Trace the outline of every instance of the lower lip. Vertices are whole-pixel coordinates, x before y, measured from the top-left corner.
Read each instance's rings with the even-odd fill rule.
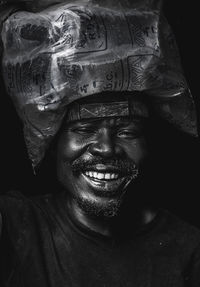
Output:
[[[103,180],[91,178],[82,173],[81,174],[81,175],[93,190],[94,190],[102,193],[99,195],[106,195],[104,196],[115,195],[119,193],[117,192],[123,191],[123,187],[126,185],[127,181],[130,178],[126,177],[122,177],[117,179],[107,180]],[[120,186],[122,188],[119,190]]]

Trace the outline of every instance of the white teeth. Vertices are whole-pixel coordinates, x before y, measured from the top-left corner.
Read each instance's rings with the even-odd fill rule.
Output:
[[[94,172],[89,172],[89,176],[92,177],[94,177]]]
[[[97,173],[97,178],[99,179],[103,179],[104,178],[104,174],[102,173]]]
[[[107,173],[105,175],[105,179],[110,179],[111,178],[111,174]]]
[[[111,173],[113,174],[109,173],[102,173],[90,171],[87,171],[85,172],[86,176],[93,178],[100,179],[110,180],[111,179],[117,179],[119,176],[119,174]]]

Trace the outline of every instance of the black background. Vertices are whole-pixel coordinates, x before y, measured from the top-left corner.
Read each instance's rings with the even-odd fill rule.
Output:
[[[158,153],[152,165],[150,176],[151,178],[151,184],[146,184],[146,189],[149,194],[152,194],[152,198],[157,204],[169,209],[185,220],[199,227],[200,227],[200,209],[199,204],[200,182],[199,161],[200,163],[200,147],[199,140],[183,135],[161,122],[156,133],[152,133],[153,140],[152,149]],[[54,188],[51,181],[51,174],[47,173],[45,167],[43,172],[38,176],[34,176],[30,162],[28,158],[23,137],[22,127],[12,103],[4,91],[3,84],[1,84],[0,96],[1,110],[1,193],[11,189],[18,189],[27,194],[36,194],[49,191],[50,186]],[[164,8],[165,14],[175,33],[182,58],[182,62],[186,77],[193,95],[196,101],[198,112],[200,115],[199,81],[199,53],[197,45],[199,34],[199,23],[200,15],[198,15],[197,1],[168,1],[165,2]]]

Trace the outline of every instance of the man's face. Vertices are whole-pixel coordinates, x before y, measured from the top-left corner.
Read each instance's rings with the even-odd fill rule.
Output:
[[[116,215],[125,194],[127,185],[135,181],[140,171],[140,167],[147,153],[143,132],[142,121],[131,118],[123,117],[113,118],[107,118],[80,120],[68,123],[64,127],[57,146],[57,169],[58,177],[61,183],[69,193],[70,197],[76,205],[88,214],[110,217]]]

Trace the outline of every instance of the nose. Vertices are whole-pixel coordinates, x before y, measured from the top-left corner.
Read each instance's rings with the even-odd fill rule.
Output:
[[[92,155],[94,155],[104,157],[106,158],[111,157],[114,155],[116,155],[117,151],[119,151],[119,147],[116,146],[115,140],[112,134],[108,129],[104,128],[98,134],[93,142],[89,145],[88,150]]]

